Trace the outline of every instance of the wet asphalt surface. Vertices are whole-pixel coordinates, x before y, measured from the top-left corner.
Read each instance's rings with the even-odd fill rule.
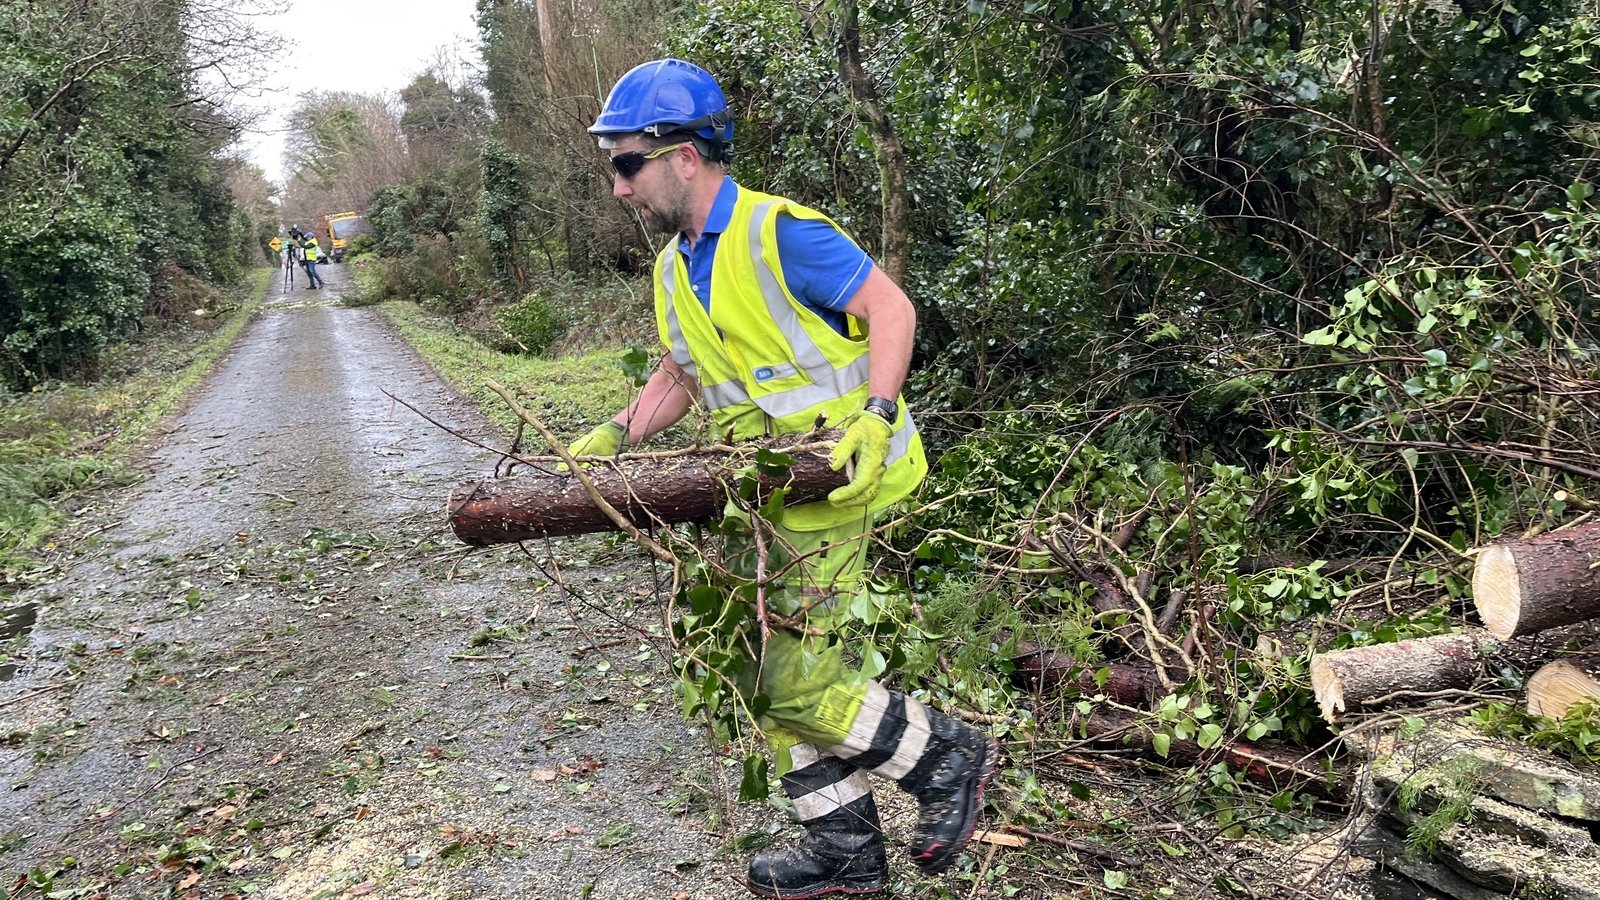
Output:
[[[728,762],[677,714],[649,565],[630,549],[593,537],[556,545],[465,554],[444,525],[444,500],[453,484],[489,472],[493,457],[416,416],[387,391],[451,428],[496,444],[471,404],[442,384],[375,310],[339,306],[346,275],[328,265],[326,290],[284,289],[276,276],[265,306],[150,452],[147,479],[85,508],[70,528],[79,538],[46,581],[9,601],[30,618],[13,673],[0,672],[0,884],[8,895],[135,897],[708,898],[747,896],[740,885],[745,853],[727,845],[780,819],[772,809],[742,807],[727,819]]]

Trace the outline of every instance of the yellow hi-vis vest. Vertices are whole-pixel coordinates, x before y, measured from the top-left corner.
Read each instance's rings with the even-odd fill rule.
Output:
[[[304,258],[309,261],[317,262],[320,258],[320,247],[317,240],[314,238],[306,242],[304,249]]]
[[[861,322],[849,317],[852,337],[843,336],[793,297],[785,283],[776,240],[776,221],[780,210],[799,218],[833,222],[820,213],[787,200],[740,187],[729,224],[720,237],[712,266],[710,314],[692,290],[686,264],[673,239],[658,255],[655,273],[655,302],[658,330],[674,361],[698,382],[701,397],[720,432],[739,440],[770,434],[795,434],[810,431],[822,415],[834,427],[862,409],[868,397],[868,347]],[[887,508],[912,492],[928,471],[921,438],[901,398],[881,489],[870,508],[874,512]],[[786,508],[782,525],[795,531],[813,531],[862,520],[861,509],[838,509],[823,501]]]

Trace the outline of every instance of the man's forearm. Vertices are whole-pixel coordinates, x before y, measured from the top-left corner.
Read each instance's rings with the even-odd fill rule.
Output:
[[[668,428],[686,415],[693,401],[692,382],[680,371],[670,371],[666,366],[654,372],[634,402],[613,420],[627,429],[627,444],[635,445]]]

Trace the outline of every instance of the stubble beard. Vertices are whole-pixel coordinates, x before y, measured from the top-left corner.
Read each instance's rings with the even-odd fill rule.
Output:
[[[684,231],[690,223],[690,212],[689,193],[685,185],[677,185],[678,189],[660,205],[651,205],[642,212],[646,225],[654,232],[671,235]]]

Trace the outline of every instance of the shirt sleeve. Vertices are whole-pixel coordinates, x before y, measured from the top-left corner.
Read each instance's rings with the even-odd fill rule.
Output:
[[[841,311],[871,272],[874,262],[854,241],[829,222],[815,219],[800,219],[781,211],[776,222],[776,236],[784,278],[792,294],[804,305],[820,313]]]

